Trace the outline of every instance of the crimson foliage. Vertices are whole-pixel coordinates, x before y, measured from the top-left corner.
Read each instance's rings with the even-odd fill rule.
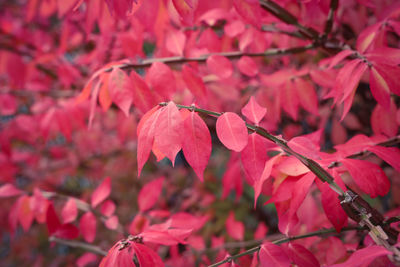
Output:
[[[400,123],[400,4],[394,0],[310,0],[306,1],[236,0],[209,1],[183,0],[23,0],[17,1],[0,1],[0,197],[3,204],[0,210],[2,243],[0,261],[6,265],[29,264],[36,266],[208,266],[340,266],[389,266],[400,261],[398,242],[400,158],[398,127]]]

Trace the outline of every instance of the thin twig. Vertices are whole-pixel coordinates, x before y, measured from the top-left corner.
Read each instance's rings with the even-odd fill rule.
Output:
[[[280,239],[278,240],[272,241],[270,242],[277,245],[281,244],[300,239],[302,239],[315,236],[324,236],[330,234],[338,234],[335,228],[329,228],[331,229],[326,229],[308,233],[306,234],[290,237]],[[252,254],[256,252],[258,252],[261,247],[262,246],[257,246],[238,254],[230,256],[221,261],[208,266],[209,267],[216,267],[222,265],[222,264],[234,261],[234,260],[243,256]],[[341,233],[347,231],[351,231],[355,230],[359,231],[363,230],[367,230],[367,228],[359,226],[347,226],[349,227],[344,227],[341,229]],[[261,239],[260,243],[263,241]]]
[[[308,44],[310,45],[289,48],[285,49],[278,49],[280,48],[273,49],[269,49],[263,52],[257,53],[251,53],[239,51],[227,52],[216,53],[208,54],[196,57],[176,57],[154,58],[144,59],[143,61],[136,63],[131,63],[123,64],[119,66],[120,69],[124,69],[141,68],[148,67],[152,64],[156,62],[161,62],[167,64],[176,64],[190,62],[205,62],[210,56],[215,55],[219,55],[224,56],[230,59],[237,59],[243,56],[254,57],[264,57],[279,56],[283,55],[301,53],[316,47],[316,44]],[[106,71],[110,71],[113,69],[111,68],[103,70]]]
[[[338,0],[331,0],[330,5],[330,7],[327,19],[325,26],[324,33],[324,37],[327,37],[332,30],[334,17],[335,11],[337,10],[338,6]]]
[[[288,24],[293,25],[299,29],[299,33],[308,39],[313,40],[315,41],[319,39],[319,32],[314,29],[310,27],[307,27],[299,23],[298,19],[293,15],[289,12],[274,2],[269,0],[260,0],[260,4],[262,8],[263,8],[282,21]]]
[[[68,240],[63,239],[52,236],[49,237],[49,242],[55,242],[59,244],[65,245],[70,247],[79,248],[83,249],[83,250],[94,253],[99,255],[106,256],[107,254],[108,253],[100,248],[101,247],[96,246],[83,242],[78,241]]]

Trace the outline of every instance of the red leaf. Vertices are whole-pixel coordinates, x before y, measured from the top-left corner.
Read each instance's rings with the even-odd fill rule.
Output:
[[[159,255],[149,248],[144,245],[137,243],[131,243],[135,250],[135,254],[141,267],[163,267],[164,265]]]
[[[373,96],[379,104],[387,110],[390,110],[390,89],[387,83],[380,74],[377,70],[376,68],[372,67],[370,69],[370,86],[371,92]]]
[[[131,91],[132,95],[132,100],[134,104],[135,108],[139,109],[142,113],[146,113],[149,110],[154,106],[156,105],[156,99],[143,79],[134,71],[133,70],[130,74]]]
[[[321,183],[318,179],[316,183],[321,193],[321,203],[327,217],[332,224],[335,228],[338,233],[346,224],[347,226],[348,216],[342,208],[339,201],[337,193],[332,190],[327,183]],[[338,185],[339,184],[342,189],[347,189],[339,176],[334,175],[335,181]]]
[[[313,84],[300,78],[294,80],[294,85],[296,89],[296,94],[302,107],[307,111],[317,116],[319,115],[318,106],[318,99]]]
[[[382,106],[378,105],[377,104],[373,111],[371,117],[371,124],[373,131],[376,135],[383,134],[387,136],[392,137],[396,136],[396,135],[398,131],[398,124],[396,120],[396,105],[392,101],[390,110],[385,110]]]
[[[14,186],[13,184],[8,183],[3,185],[0,188],[0,198],[7,197],[17,196],[23,193],[24,192]]]
[[[156,126],[157,126],[159,117],[161,113],[161,109],[154,111],[150,110],[148,113],[154,112],[149,116],[147,118],[145,114],[139,124],[138,129],[138,137],[137,158],[138,164],[138,177],[139,177],[142,169],[149,156],[151,150],[153,145],[154,138]],[[140,129],[139,128],[140,124],[144,119],[145,121]]]
[[[368,161],[352,159],[345,159],[340,160],[349,172],[353,179],[360,188],[362,190],[373,198],[377,197],[378,195],[383,196],[387,194],[390,188],[390,183],[386,175],[381,168],[377,165]]]
[[[338,145],[335,146],[335,148],[340,154],[340,156],[344,158],[350,155],[360,152],[364,151],[364,150],[369,148],[369,147],[374,145],[374,142],[368,137],[364,135],[360,134],[353,137],[344,144]]]
[[[74,239],[78,237],[79,235],[79,229],[74,225],[70,223],[66,223],[68,224],[62,224],[56,231],[53,235],[56,237],[64,239]]]
[[[306,173],[310,170],[302,163],[296,158],[293,156],[288,156],[290,157],[285,157],[276,168],[278,170],[281,172],[290,176],[298,176]]]
[[[161,194],[162,187],[165,177],[161,177],[159,178],[154,180],[146,184],[140,191],[138,197],[139,210],[143,212],[152,208],[157,201]]]
[[[256,203],[259,196],[262,190],[263,183],[270,177],[272,170],[272,168],[275,163],[280,157],[281,156],[275,156],[267,161],[265,164],[262,174],[260,178],[256,180],[253,186],[255,193],[254,206],[256,206]]]
[[[27,232],[29,229],[33,221],[34,216],[31,206],[31,199],[29,196],[25,195],[20,197],[20,204],[18,214],[18,218],[21,225],[24,231]]]
[[[182,69],[182,77],[187,87],[190,91],[198,100],[206,102],[207,89],[206,88],[201,77],[198,76],[193,68],[188,65],[184,65]]]
[[[226,221],[226,228],[227,232],[230,236],[236,240],[241,241],[244,239],[244,231],[245,231],[243,223],[235,220],[235,216],[233,212],[230,212],[230,213]]]
[[[146,75],[146,80],[152,89],[158,93],[159,95],[163,96],[164,100],[171,99],[173,94],[176,89],[176,83],[175,78],[172,71],[169,66],[161,62],[154,62],[149,69]]]
[[[356,46],[358,51],[362,53],[366,51],[373,43],[378,32],[381,27],[381,22],[379,22],[364,29],[358,36],[357,40],[357,44]]]
[[[99,83],[101,83],[101,85],[99,91],[99,101],[103,111],[107,111],[111,105],[112,104],[112,100],[109,89],[109,83],[110,77],[109,79],[110,73],[108,72],[104,72],[100,74],[100,79]]]
[[[136,265],[133,260],[133,256],[135,255],[135,250],[132,245],[134,243],[130,242],[129,241],[129,245],[125,248],[120,250],[120,241],[119,241],[110,249],[105,257],[101,261],[99,266],[102,267],[112,267],[116,266],[131,267],[136,267]]]
[[[249,120],[257,125],[264,117],[267,111],[267,109],[266,108],[259,105],[255,99],[254,96],[251,96],[248,102],[241,110],[242,114]]]
[[[248,139],[248,134],[247,129],[245,123],[237,114],[230,112],[226,112],[220,116],[217,120],[216,125],[216,130],[218,137],[223,144],[229,149],[239,152],[247,145]]]
[[[389,147],[377,146],[373,146],[368,148],[368,150],[372,152],[382,159],[390,165],[396,170],[400,173],[400,160],[399,162],[400,156],[400,149],[396,147]]]
[[[256,180],[260,180],[264,169],[265,163],[267,159],[266,146],[266,142],[264,138],[260,136],[256,133],[251,133],[248,138],[248,143],[245,148],[241,152],[241,160],[245,171],[248,176],[254,183]]]
[[[85,253],[77,259],[76,263],[77,267],[82,267],[89,266],[89,264],[93,263],[94,265],[97,261],[98,263],[98,256],[95,254],[88,252]]]
[[[172,3],[184,22],[190,25],[194,24],[193,23],[194,17],[194,13],[197,7],[198,1],[199,0],[172,0]]]
[[[165,45],[167,50],[171,53],[178,56],[184,56],[184,50],[186,41],[186,37],[183,31],[176,31],[172,30],[171,32],[170,30],[166,37],[166,41]]]
[[[182,118],[178,109],[173,102],[169,102],[167,106],[162,108],[160,114],[158,122],[155,131],[154,142],[156,146],[159,151],[170,159],[174,166],[176,156],[179,151],[182,147],[182,133],[181,131],[183,123]]]
[[[289,256],[293,261],[295,263],[300,267],[319,267],[320,265],[318,261],[312,253],[302,245],[298,244],[289,243],[288,248],[289,246]]]
[[[93,214],[92,212],[87,212],[81,217],[79,227],[81,230],[82,235],[85,241],[90,243],[94,241],[96,234],[96,218]]]
[[[193,169],[201,181],[203,181],[203,174],[206,167],[211,154],[212,146],[210,133],[207,126],[201,118],[196,112],[191,112],[189,116],[187,116],[183,123],[183,130],[185,138],[182,139],[182,148],[185,158],[189,164]]]
[[[278,246],[267,241],[268,242],[264,242],[260,249],[259,253],[260,261],[260,266],[263,267],[268,267],[272,266],[281,267],[287,267],[291,266],[291,263],[289,258],[285,252],[284,249]]]
[[[61,225],[61,224],[57,215],[54,209],[54,207],[52,203],[51,202],[48,206],[46,214],[46,222],[49,235],[51,235],[56,232],[56,231]]]
[[[235,0],[234,0],[233,3],[234,6],[236,11],[242,16],[245,21],[251,24],[257,28],[261,28],[261,10],[258,1]]]
[[[221,79],[226,79],[232,76],[233,70],[232,62],[225,57],[220,55],[210,55],[212,56],[208,57],[206,63],[208,68]]]
[[[69,198],[67,202],[65,204],[62,210],[62,214],[61,215],[63,223],[66,223],[73,222],[76,218],[78,214],[78,210],[76,204],[76,202],[74,198]]]
[[[253,77],[257,75],[259,70],[258,71],[258,66],[253,59],[247,56],[242,56],[237,63],[237,66],[242,73],[250,77]]]
[[[227,165],[226,170],[224,174],[222,180],[223,188],[222,199],[226,198],[231,190],[233,188],[236,192],[236,199],[239,199],[242,194],[243,188],[241,173],[240,163],[237,156],[237,153],[232,153],[229,161]]]
[[[224,31],[226,35],[232,38],[244,32],[246,28],[245,29],[245,25],[242,21],[238,20],[234,20],[232,21],[227,23],[224,27]]]
[[[377,246],[376,245],[368,247],[355,251],[346,262],[339,264],[332,265],[331,267],[356,267],[367,266],[375,259],[381,256],[392,254],[392,253],[382,246]]]
[[[315,173],[309,172],[299,179],[295,184],[295,190],[292,191],[292,195],[290,204],[289,213],[289,220],[291,220],[293,216],[295,216],[296,213],[298,209],[303,202],[314,181],[315,177],[317,177],[313,174]]]
[[[103,181],[96,189],[92,194],[91,199],[91,204],[93,208],[94,208],[103,201],[110,195],[111,189],[111,179],[110,177],[106,177]]]
[[[328,70],[329,69],[335,66],[340,62],[350,55],[354,53],[354,51],[347,49],[346,49],[333,56],[332,58],[328,59],[330,61],[328,66]]]
[[[109,76],[109,80],[108,85],[112,100],[124,113],[127,117],[129,115],[129,111],[131,106],[133,97],[130,88],[130,83],[129,78],[126,73],[117,67],[114,67]]]
[[[320,157],[318,153],[319,149],[319,148],[316,144],[306,137],[300,136],[299,137],[295,137],[290,140],[287,144],[292,149],[296,152],[302,155],[312,159],[319,159]]]
[[[113,230],[117,229],[119,220],[118,221],[118,217],[115,215],[109,218],[105,221],[105,226],[109,229]]]
[[[102,214],[105,216],[110,216],[114,213],[116,206],[112,200],[107,200],[102,204],[100,209]]]
[[[0,114],[2,114],[4,116],[10,115],[14,114],[17,110],[18,106],[18,104],[15,97],[11,95],[7,94],[3,94],[1,95],[0,96]]]

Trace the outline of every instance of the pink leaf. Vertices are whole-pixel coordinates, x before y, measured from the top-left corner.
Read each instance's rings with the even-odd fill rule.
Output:
[[[266,146],[266,142],[264,138],[260,136],[256,133],[251,133],[248,138],[248,143],[245,147],[241,152],[241,160],[245,171],[248,176],[253,182],[260,179],[264,169],[265,163],[267,159]]]
[[[247,56],[242,56],[237,63],[237,66],[242,73],[250,77],[253,77],[257,75],[259,70],[258,71],[258,66],[255,61],[251,58]]]
[[[299,244],[295,244],[289,243],[288,248],[289,246],[289,256],[293,261],[295,263],[300,267],[319,267],[320,265],[318,261],[312,253],[307,249],[303,246]]]
[[[190,25],[194,24],[193,23],[194,17],[194,13],[197,7],[198,1],[199,0],[172,0],[172,3],[184,22]]]
[[[319,115],[318,106],[318,100],[316,92],[314,87],[313,84],[308,81],[304,81],[306,80],[299,78],[294,80],[294,85],[296,89],[296,95],[298,96],[301,106],[307,111],[317,116]]]
[[[233,189],[236,191],[236,199],[239,199],[242,194],[243,188],[241,173],[240,163],[238,159],[237,153],[233,152],[229,161],[227,165],[227,167],[222,179],[223,189],[222,197],[223,199],[227,197],[230,191]]]
[[[171,31],[167,34],[166,39],[166,49],[171,53],[178,56],[184,56],[184,50],[186,41],[186,37],[183,31]]]
[[[298,176],[306,173],[310,170],[302,163],[296,158],[294,156],[284,157],[283,159],[276,168],[278,170],[281,172],[290,176]]]
[[[4,197],[8,197],[17,196],[23,193],[24,192],[14,186],[13,184],[8,183],[3,185],[0,188],[0,198]]]
[[[213,55],[209,57],[208,57],[206,62],[209,69],[221,79],[225,79],[231,77],[231,76],[233,72],[233,67],[231,61],[226,58],[226,57],[219,55]]]
[[[162,188],[163,183],[165,178],[164,177],[160,177],[160,178],[154,180],[146,184],[140,191],[138,197],[139,210],[143,212],[144,211],[151,209],[157,201],[160,196]]]
[[[76,204],[76,202],[74,198],[69,198],[67,202],[65,204],[62,210],[61,216],[64,224],[65,223],[73,222],[76,218],[78,214],[78,210]]]
[[[239,152],[247,145],[248,139],[248,134],[247,129],[245,123],[237,114],[230,112],[226,112],[217,119],[216,125],[216,129],[218,137],[223,144],[229,149]]]
[[[236,11],[242,16],[245,21],[251,24],[257,28],[261,28],[261,9],[259,3],[256,1],[236,0],[234,0],[233,3],[234,6]]]
[[[368,161],[352,159],[345,159],[340,160],[349,172],[353,179],[360,188],[362,190],[373,198],[377,197],[378,195],[383,196],[387,194],[390,188],[390,183],[386,175],[381,168],[377,165]]]
[[[202,78],[197,75],[196,70],[191,67],[188,65],[184,65],[182,69],[182,77],[187,87],[190,91],[196,98],[197,99],[205,102],[206,100],[207,90],[204,84]]]
[[[267,241],[268,242],[264,242],[260,249],[259,253],[260,261],[260,266],[263,267],[268,267],[272,266],[281,267],[287,267],[291,266],[291,262],[289,258],[285,252],[284,249],[278,246]]]
[[[132,96],[132,100],[135,107],[135,108],[139,109],[142,113],[144,113],[151,109],[152,107],[156,105],[156,100],[153,94],[150,90],[145,81],[134,71],[133,70],[130,74],[130,85]]]
[[[400,149],[396,147],[386,147],[380,146],[376,145],[378,146],[372,146],[367,149],[372,152],[382,159],[390,165],[396,170],[400,173],[400,160],[399,162],[400,156]]]
[[[164,100],[171,99],[173,94],[176,89],[176,81],[172,71],[169,66],[161,62],[154,62],[149,69],[146,75],[146,80],[152,89],[162,96],[163,96]]]
[[[362,53],[366,51],[371,45],[375,39],[376,36],[382,24],[381,23],[377,23],[375,24],[370,26],[366,28],[358,35],[357,42],[357,50]]]
[[[183,123],[182,118],[178,109],[173,102],[169,102],[167,106],[162,108],[160,114],[159,118],[158,123],[155,130],[154,142],[156,146],[159,151],[170,159],[173,166],[174,164],[176,155],[182,147],[182,135],[181,131]]]
[[[97,262],[98,258],[98,256],[96,254],[88,252],[85,253],[77,259],[76,263],[77,267],[81,267],[90,266],[88,265],[92,263],[95,264]]]
[[[209,160],[211,153],[212,148],[211,139],[210,133],[207,126],[201,118],[196,112],[191,112],[189,116],[186,117],[183,124],[182,130],[184,133],[185,138],[182,138],[182,148],[185,158],[189,164],[194,170],[199,179],[203,182],[203,174]]]
[[[118,221],[118,217],[115,215],[110,217],[105,221],[105,225],[108,229],[113,230],[117,229],[119,220]]]
[[[343,209],[340,204],[337,193],[332,190],[327,183],[322,183],[317,180],[317,185],[321,193],[321,200],[322,206],[328,219],[332,224],[335,228],[338,233],[346,224],[347,226],[348,217]],[[340,177],[337,177],[337,175],[334,175],[335,181],[342,189],[346,188]]]
[[[55,233],[57,229],[61,226],[61,224],[57,215],[54,209],[54,207],[52,203],[50,203],[47,209],[46,216],[46,222],[49,235],[51,235]]]
[[[76,239],[79,235],[79,229],[74,225],[70,223],[66,223],[68,224],[62,224],[53,235],[56,237],[64,239]]]
[[[96,218],[93,214],[92,212],[87,212],[81,217],[79,227],[81,230],[82,235],[85,241],[90,243],[94,241],[96,234]]]
[[[21,225],[24,231],[27,232],[29,229],[33,221],[34,215],[31,206],[31,197],[30,197],[26,195],[20,197],[20,202],[18,214],[18,218]]]
[[[112,100],[124,113],[127,117],[129,115],[129,111],[132,103],[133,98],[132,93],[130,88],[131,84],[130,83],[129,78],[125,72],[120,69],[116,67],[117,68],[113,68],[109,77],[108,85]]]
[[[330,60],[328,67],[328,69],[329,69],[335,66],[340,62],[353,53],[354,53],[354,51],[347,49],[340,52],[328,60]]]
[[[227,232],[230,236],[236,240],[242,241],[244,238],[244,231],[245,231],[243,223],[235,220],[235,216],[233,212],[230,212],[230,213],[226,221],[226,228]]]
[[[112,200],[107,200],[102,204],[100,209],[102,214],[105,216],[110,216],[114,213],[116,206]]]
[[[251,96],[247,104],[243,107],[241,111],[244,116],[252,122],[258,125],[259,122],[263,119],[265,115],[267,110],[266,108],[259,105],[255,99],[254,96]]]
[[[164,262],[163,264],[162,260],[158,254],[149,248],[144,245],[137,243],[132,243],[132,245],[135,249],[135,254],[141,267],[164,267]]]
[[[139,124],[140,125],[142,122],[142,126],[139,132],[139,127],[138,125],[138,146],[137,150],[138,172],[138,176],[140,176],[141,171],[144,165],[148,158],[153,145],[154,137],[155,133],[155,129],[157,125],[160,114],[161,109],[156,110],[151,110],[147,113],[153,113],[149,116],[146,116],[146,114],[143,116]]]
[[[376,245],[368,247],[355,251],[346,262],[339,264],[332,265],[331,267],[356,267],[367,266],[375,259],[381,256],[392,254],[392,253],[382,246],[379,246]]]
[[[301,177],[296,183],[295,186],[295,190],[292,191],[292,195],[290,204],[289,213],[289,220],[291,220],[294,215],[295,215],[301,204],[302,204],[316,177],[314,173],[310,172]]]
[[[256,203],[259,196],[262,190],[263,183],[270,177],[272,170],[272,168],[275,163],[280,157],[281,156],[275,156],[267,161],[265,164],[262,174],[260,178],[256,180],[253,186],[255,193],[254,206],[256,206]]]
[[[91,199],[91,204],[93,208],[94,208],[103,201],[110,195],[111,189],[111,179],[110,177],[106,177],[103,181],[96,189],[92,194]]]
[[[299,137],[295,137],[291,139],[288,143],[288,146],[296,152],[302,155],[312,159],[319,159],[320,157],[318,153],[319,149],[319,148],[316,144],[306,137],[300,136]]]
[[[398,124],[396,120],[396,106],[392,101],[391,105],[390,110],[385,110],[382,106],[378,104],[374,109],[371,116],[371,124],[373,131],[376,135],[383,134],[387,136],[392,137],[396,136],[396,135],[398,131]]]
[[[373,96],[379,104],[387,110],[390,110],[390,91],[389,87],[387,83],[378,71],[373,67],[371,67],[370,70],[370,86],[371,92]]]

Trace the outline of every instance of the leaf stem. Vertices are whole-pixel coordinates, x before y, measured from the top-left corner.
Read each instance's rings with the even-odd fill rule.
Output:
[[[89,244],[84,242],[68,240],[63,239],[52,236],[50,236],[49,239],[50,242],[55,242],[64,245],[76,248],[80,248],[90,252],[104,256],[108,255],[106,254],[108,253],[100,248],[100,247]]]

